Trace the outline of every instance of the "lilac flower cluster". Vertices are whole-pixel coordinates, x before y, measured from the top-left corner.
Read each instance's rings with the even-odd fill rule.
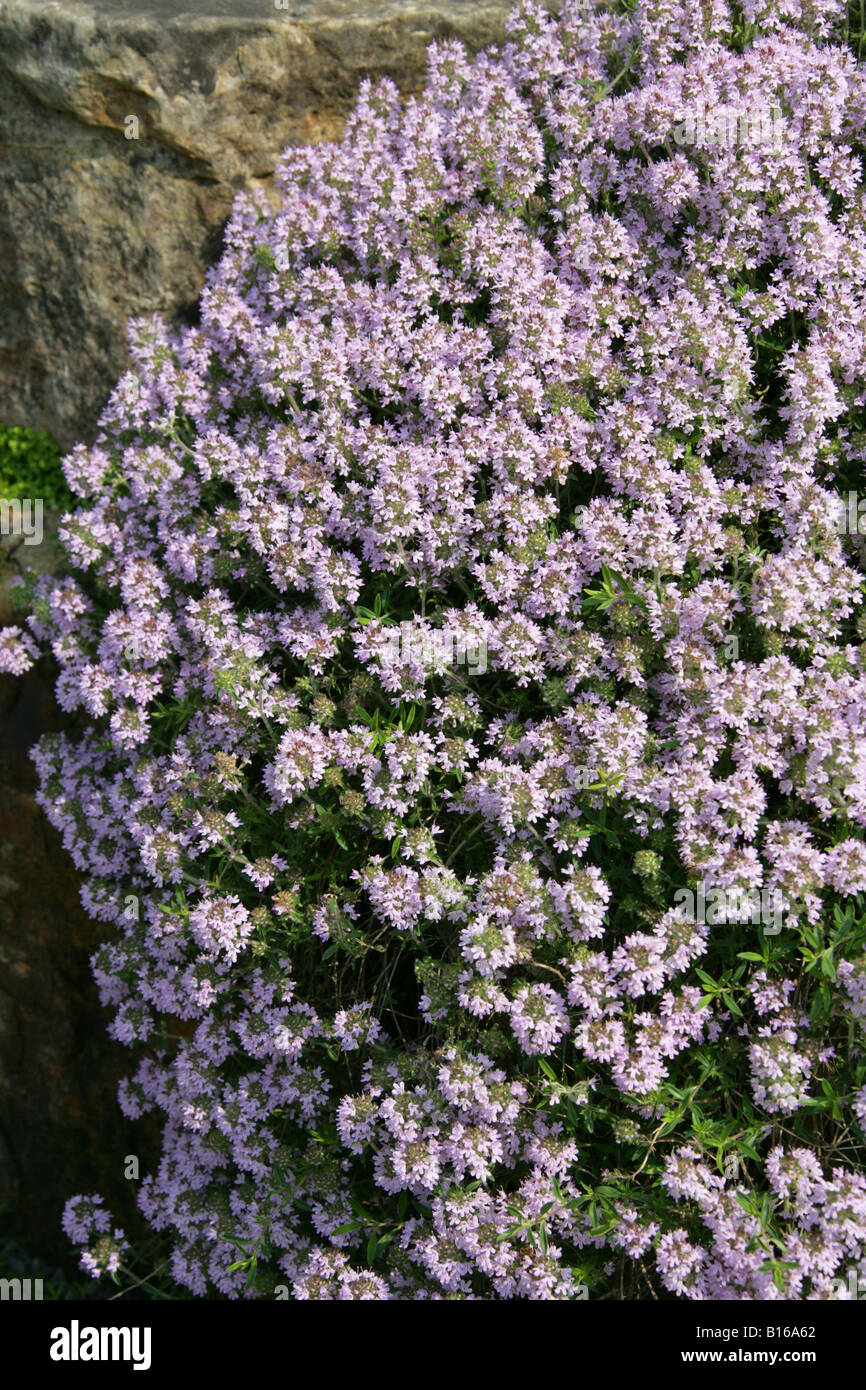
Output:
[[[31,637],[17,626],[9,625],[0,630],[0,673],[20,675],[32,667],[34,660],[38,655],[38,647]]]
[[[658,1241],[657,1261],[664,1285],[669,1291],[695,1299],[775,1300],[804,1298],[804,1284],[809,1281],[809,1299],[850,1298],[850,1292],[838,1290],[834,1270],[855,1271],[858,1282],[866,1276],[866,1176],[837,1168],[828,1179],[812,1150],[773,1148],[766,1161],[770,1201],[750,1203],[749,1193],[713,1173],[693,1148],[683,1148],[672,1155],[662,1182],[676,1200],[693,1204],[711,1240],[706,1245],[693,1241],[683,1227],[665,1232]]]
[[[842,40],[842,0],[609,6],[566,0],[558,19],[530,2],[513,13],[505,47],[471,60],[457,43],[433,45],[424,93],[404,101],[391,84],[365,85],[341,142],[286,152],[277,173],[278,207],[259,194],[239,195],[194,328],[141,319],[131,327],[132,366],[113,391],[94,447],[73,449],[64,470],[80,501],[61,529],[76,577],[39,582],[30,627],[58,663],[58,701],[90,717],[85,733],[45,736],[36,753],[42,804],[83,876],[86,909],[109,929],[93,966],[115,1037],[145,1052],[120,1094],[126,1115],[162,1114],[163,1155],[141,1185],[140,1208],[169,1245],[173,1278],[198,1295],[266,1296],[282,1284],[298,1299],[573,1298],[605,1288],[613,1264],[684,1297],[825,1297],[836,1273],[866,1256],[864,1184],[852,1167],[866,1120],[866,925],[866,612],[857,549],[835,524],[837,488],[866,458],[866,75]],[[784,930],[773,940],[748,923],[688,921],[674,906],[679,889],[699,884],[733,893],[767,890],[784,904]],[[783,113],[774,140],[678,144],[671,134],[691,111],[770,104]],[[781,1124],[795,1116],[826,1154],[825,1117],[858,1136],[830,1173]],[[395,634],[410,630],[462,651],[485,645],[485,663],[426,662]],[[735,1187],[711,1167],[745,1130],[743,1173]],[[28,641],[15,633],[0,658],[20,670]],[[68,1233],[91,1240],[74,1211]]]
[[[100,1197],[75,1196],[69,1199],[64,1210],[62,1222],[64,1233],[82,1249],[81,1266],[94,1277],[117,1274],[121,1267],[121,1258],[130,1247],[121,1229],[112,1228],[110,1218]]]

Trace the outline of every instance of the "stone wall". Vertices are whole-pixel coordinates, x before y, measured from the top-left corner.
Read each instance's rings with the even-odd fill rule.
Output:
[[[0,0],[0,421],[49,430],[64,448],[92,434],[96,418],[125,362],[125,323],[130,316],[153,311],[182,315],[194,311],[206,264],[218,253],[222,228],[237,187],[268,180],[285,145],[336,137],[364,76],[389,76],[406,92],[423,85],[427,45],[436,38],[459,37],[474,51],[502,38],[509,0],[314,0],[188,0],[143,0],[142,7],[123,0]]]

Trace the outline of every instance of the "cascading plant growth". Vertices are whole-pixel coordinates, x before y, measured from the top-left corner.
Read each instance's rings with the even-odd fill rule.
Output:
[[[837,0],[566,3],[558,19],[532,4],[514,11],[504,47],[471,59],[452,41],[433,46],[424,93],[404,101],[388,82],[365,86],[341,142],[286,152],[277,175],[278,210],[259,195],[239,195],[194,328],[140,320],[131,327],[132,367],[114,389],[94,445],[68,454],[64,473],[78,500],[61,532],[75,573],[34,586],[31,631],[57,661],[60,705],[90,716],[85,733],[44,736],[36,753],[43,805],[82,874],[84,907],[107,928],[93,967],[115,1036],[140,1058],[119,1096],[126,1115],[161,1115],[162,1158],[140,1185],[140,1209],[164,1243],[175,1283],[199,1296],[352,1299],[833,1298],[866,1281],[866,623],[859,532],[840,526],[838,500],[857,488],[866,452],[866,83]],[[75,1197],[64,1219],[93,1273],[127,1267],[125,1240],[98,1197]],[[684,892],[775,904],[772,926],[757,911],[683,912]],[[9,634],[2,660],[20,670],[32,655]]]

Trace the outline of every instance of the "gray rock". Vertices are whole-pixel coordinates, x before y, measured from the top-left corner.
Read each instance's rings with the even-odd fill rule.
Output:
[[[407,93],[423,85],[428,43],[457,36],[473,51],[501,39],[511,0],[395,0],[391,3],[324,0],[190,0],[189,9],[168,0],[63,0],[0,0],[0,421],[49,430],[64,448],[91,436],[96,418],[126,361],[125,325],[129,317],[154,311],[183,318],[194,312],[206,265],[215,258],[235,190],[268,183],[283,147],[337,137],[363,77],[390,77]]]

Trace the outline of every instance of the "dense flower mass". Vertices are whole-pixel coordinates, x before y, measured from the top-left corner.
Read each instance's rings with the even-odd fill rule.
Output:
[[[432,47],[424,93],[404,101],[389,82],[364,87],[341,142],[286,152],[277,175],[279,202],[239,195],[194,328],[135,322],[131,369],[116,386],[93,447],[72,450],[64,470],[80,501],[62,528],[76,576],[39,582],[31,627],[59,664],[59,703],[91,716],[83,734],[45,736],[37,751],[42,803],[83,875],[85,908],[108,928],[93,968],[117,1038],[143,1058],[120,1092],[126,1115],[162,1115],[162,1159],[141,1185],[140,1208],[168,1246],[174,1279],[197,1295],[334,1299],[830,1298],[866,1274],[866,897],[866,631],[857,486],[866,454],[866,77],[848,42],[840,0],[566,2],[558,18],[531,3],[514,12],[504,48],[473,59],[451,41]],[[91,1244],[111,1226],[101,1207],[77,1198],[68,1233]],[[121,1234],[88,1258],[96,1272],[120,1258]],[[17,670],[30,640],[14,633],[3,660]],[[712,912],[711,893],[751,907]]]

